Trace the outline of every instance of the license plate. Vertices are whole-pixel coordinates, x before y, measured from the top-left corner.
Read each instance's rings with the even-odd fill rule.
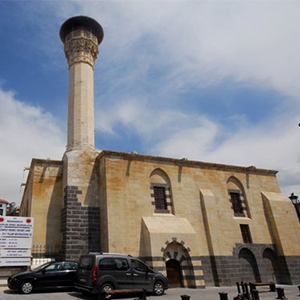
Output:
[[[79,278],[79,281],[85,283],[86,281],[86,279],[84,278]]]

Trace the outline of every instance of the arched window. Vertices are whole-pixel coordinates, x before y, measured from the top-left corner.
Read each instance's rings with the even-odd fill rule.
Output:
[[[234,177],[230,177],[227,182],[227,187],[229,198],[234,215],[235,216],[245,217],[249,217],[249,212],[243,186],[242,185],[239,180]]]
[[[171,188],[169,179],[165,172],[160,169],[156,169],[151,173],[150,180],[150,189],[152,201],[152,205],[155,207],[154,210],[155,213],[169,213],[172,211]]]

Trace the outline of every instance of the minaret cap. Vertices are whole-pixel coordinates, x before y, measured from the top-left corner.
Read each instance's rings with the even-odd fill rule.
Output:
[[[59,34],[62,42],[65,43],[65,39],[68,34],[72,31],[78,29],[83,28],[89,31],[90,31],[97,37],[98,41],[98,45],[102,42],[104,34],[103,31],[102,27],[98,22],[91,18],[84,16],[77,16],[69,19],[63,23],[60,29],[60,33]]]

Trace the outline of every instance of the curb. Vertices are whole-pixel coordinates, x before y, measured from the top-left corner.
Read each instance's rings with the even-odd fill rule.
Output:
[[[0,278],[0,286],[6,286],[7,288],[7,278],[2,278],[4,277]]]

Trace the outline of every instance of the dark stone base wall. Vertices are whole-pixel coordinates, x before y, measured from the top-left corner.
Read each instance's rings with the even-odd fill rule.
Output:
[[[236,282],[267,282],[272,281],[278,284],[289,284],[298,285],[300,282],[300,256],[288,257],[277,256],[274,245],[244,245],[239,245],[234,249],[233,256],[220,256],[210,257],[204,256],[200,258],[202,262],[203,271],[205,283],[206,286],[232,286],[236,284]]]
[[[235,286],[237,282],[253,283],[256,282],[267,282],[272,281],[278,284],[291,284],[296,285],[300,284],[300,257],[291,257],[285,258],[281,257],[277,257],[276,261],[274,260],[272,266],[262,258],[257,258],[256,264],[248,258],[243,259],[238,256],[218,256],[214,257],[204,256],[199,257],[191,257],[191,266],[182,267],[182,272],[187,271],[191,274],[195,271],[194,262],[198,262],[200,260],[202,263],[203,277],[198,277],[190,275],[189,278],[185,277],[182,279],[188,279],[189,282],[196,282],[196,279],[204,279],[205,283],[205,286],[197,286],[193,284],[184,287],[195,288],[202,288],[210,286]],[[142,257],[140,258],[151,266],[155,261],[160,262],[163,258],[161,257]],[[155,270],[163,272],[165,271],[165,267],[155,268]],[[260,244],[257,248],[261,248]]]
[[[238,244],[233,250],[233,256],[190,256],[191,263],[185,266],[181,265],[181,269],[184,279],[191,283],[189,287],[201,288],[211,286],[235,286],[237,282],[251,283],[258,282],[274,282],[277,284],[287,284],[300,285],[300,256],[288,257],[284,257],[276,255],[276,249],[274,245],[266,244]],[[164,257],[142,257],[140,258],[150,265],[156,264],[153,262],[161,262]],[[196,280],[201,280],[202,278],[205,282],[205,286],[199,286],[195,285]],[[158,271],[165,272],[166,265],[154,268]],[[203,270],[203,276],[195,276],[197,270]],[[183,274],[189,274],[188,277]],[[200,260],[201,266],[198,265]]]
[[[189,278],[185,277],[191,284],[189,287],[203,288],[203,286],[195,286],[196,279],[204,279],[206,286],[235,286],[237,282],[251,283],[258,282],[274,282],[277,284],[287,284],[300,285],[300,256],[288,257],[277,256],[275,245],[269,244],[237,244],[233,250],[233,256],[190,256],[190,264],[183,266],[181,264],[181,270],[183,274],[187,273]],[[141,259],[151,265],[155,262],[161,262],[164,257],[142,257]],[[203,270],[203,276],[195,276],[197,270]],[[164,272],[166,267],[155,268],[155,270]]]
[[[99,207],[93,207],[83,206],[78,200],[77,195],[82,193],[76,186],[66,186],[64,193],[64,207],[62,210],[61,218],[62,246],[62,252],[64,259],[71,260],[78,260],[80,255],[90,252],[100,252],[100,211]]]
[[[274,269],[270,269],[265,263],[257,264],[260,273],[255,273],[252,267],[240,260],[237,260],[233,257],[228,257],[202,257],[202,262],[205,284],[207,286],[232,286],[236,284],[236,282],[266,282],[272,281],[278,284],[287,284],[300,285],[300,257],[293,257],[287,258],[279,257],[277,263],[278,273],[274,273]],[[213,272],[211,262],[214,259],[217,270]]]
[[[291,256],[283,258],[282,258],[285,262],[288,267],[288,272],[287,276],[289,276],[291,280],[291,284],[296,285],[300,285],[300,256]]]

